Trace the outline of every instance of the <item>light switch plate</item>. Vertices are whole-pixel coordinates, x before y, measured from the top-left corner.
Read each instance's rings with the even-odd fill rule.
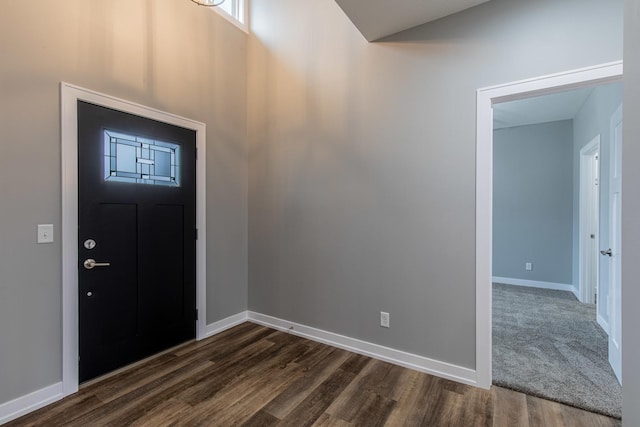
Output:
[[[46,243],[50,243],[54,242],[54,228],[53,224],[39,224],[37,228],[37,244]]]

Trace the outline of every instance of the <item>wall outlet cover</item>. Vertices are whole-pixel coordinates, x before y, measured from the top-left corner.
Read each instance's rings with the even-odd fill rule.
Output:
[[[390,317],[388,312],[380,312],[380,326],[382,327],[389,328],[390,326]]]

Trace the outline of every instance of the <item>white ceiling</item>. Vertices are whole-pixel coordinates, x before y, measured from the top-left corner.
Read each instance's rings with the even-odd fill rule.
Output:
[[[594,89],[593,87],[589,87],[569,91],[495,104],[493,108],[494,120],[494,129],[564,120],[567,120],[575,118],[581,107]]]
[[[373,41],[422,24],[453,14],[488,1],[490,0],[336,0],[337,3],[368,41]]]

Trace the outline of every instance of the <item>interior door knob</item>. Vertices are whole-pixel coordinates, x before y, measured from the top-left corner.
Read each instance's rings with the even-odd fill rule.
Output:
[[[612,256],[612,250],[610,249],[606,250],[602,250],[599,252],[603,255],[612,257],[610,256]]]

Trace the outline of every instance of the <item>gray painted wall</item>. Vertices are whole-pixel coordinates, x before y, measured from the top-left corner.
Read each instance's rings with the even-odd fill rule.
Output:
[[[475,90],[479,87],[621,59],[622,1],[493,1],[484,6],[405,33],[384,43],[366,44],[332,1],[253,0],[254,35],[249,45],[250,151],[251,308],[256,310],[466,366],[474,367],[474,206]],[[2,220],[0,227],[0,403],[60,380],[60,244],[35,246],[35,223],[60,223],[60,175],[58,81],[63,80],[207,122],[209,135],[208,178],[209,322],[245,309],[246,181],[244,158],[245,90],[245,37],[213,14],[186,2],[125,1],[93,2],[72,0],[35,4],[1,3],[0,127],[3,131],[3,154],[0,158],[0,189]],[[634,213],[640,210],[639,144],[624,145],[623,251],[624,325],[638,325],[639,278],[640,233]],[[640,85],[640,2],[625,0],[625,141],[640,139]],[[624,425],[640,425],[640,371],[633,369],[640,358],[640,344],[633,327],[624,327]],[[379,309],[391,309],[391,330],[376,327]]]
[[[600,206],[599,210],[600,248],[607,249],[609,242],[609,203],[608,196],[609,192],[610,150],[610,118],[622,101],[623,88],[621,83],[597,86],[584,104],[574,119],[573,168],[573,278],[575,287],[579,288],[579,199],[580,177],[580,150],[596,136],[600,134]],[[599,280],[601,284],[607,284],[609,280],[609,266],[607,258],[601,257],[599,261]],[[608,288],[604,285],[599,296],[600,301],[605,301],[608,296]],[[608,316],[603,317],[608,323]]]
[[[475,147],[476,89],[483,87],[622,59],[622,1],[580,0],[494,1],[369,45],[332,0],[252,0],[252,30],[249,45],[249,249],[249,306],[252,310],[462,366],[475,368]],[[391,329],[379,328],[379,311],[390,311]]]
[[[640,287],[637,282],[640,275],[640,225],[637,219],[640,208],[640,169],[637,165],[640,160],[640,106],[640,51],[637,44],[640,39],[640,0],[625,0],[624,17],[624,113],[622,172],[623,195],[622,200],[622,280],[623,350],[622,365],[623,381],[623,425],[627,427],[640,426],[640,408],[638,404],[640,393],[640,370],[637,365],[640,358],[640,339],[638,339],[638,325],[640,325],[640,312],[637,307],[640,300]]]
[[[493,252],[493,276],[565,284],[572,284],[572,239],[573,223],[572,202],[573,180],[572,172],[573,120],[554,122],[494,130]],[[525,271],[525,262],[530,262],[534,265],[531,271]]]
[[[205,122],[208,134],[207,176],[208,322],[214,321],[246,309],[247,208],[246,83],[246,35],[211,11],[187,1],[120,0],[98,1],[66,0],[62,2],[0,2],[0,58],[0,121],[2,153],[0,157],[0,213],[0,404],[61,381],[61,249],[60,244],[61,198],[59,82],[64,81]],[[54,223],[56,243],[48,245],[35,245],[37,223]]]

